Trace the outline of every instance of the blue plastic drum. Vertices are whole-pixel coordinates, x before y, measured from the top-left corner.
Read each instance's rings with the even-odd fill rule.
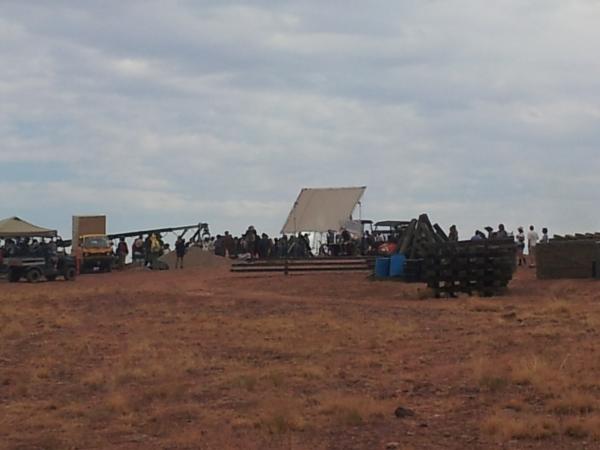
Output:
[[[390,258],[384,257],[380,257],[376,259],[375,264],[375,273],[376,277],[384,278],[385,277],[389,277],[390,269]]]
[[[404,277],[405,273],[405,269],[406,259],[405,255],[400,253],[391,256],[390,260],[389,277]]]

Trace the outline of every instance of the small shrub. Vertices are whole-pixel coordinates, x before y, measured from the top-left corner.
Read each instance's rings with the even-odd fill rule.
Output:
[[[542,417],[531,415],[525,415],[515,416],[502,413],[497,413],[482,422],[481,428],[483,433],[503,438],[504,440],[517,439],[531,439],[540,440],[549,438],[559,433],[559,424],[555,419],[548,417]]]
[[[511,378],[513,383],[520,385],[529,385],[533,387],[542,394],[558,394],[568,384],[568,380],[565,374],[558,369],[553,368],[548,362],[541,358],[534,355],[533,357],[521,359],[517,364],[513,365]]]
[[[588,395],[575,391],[571,391],[564,394],[559,398],[554,400],[549,403],[549,409],[550,411],[560,415],[589,414],[598,408],[598,403],[596,399]]]
[[[563,433],[567,436],[580,439],[587,437],[589,434],[589,430],[585,426],[583,422],[579,420],[568,420],[563,426]]]
[[[275,388],[278,388],[283,386],[285,382],[285,375],[279,372],[270,372],[267,377],[267,378],[270,382]]]
[[[393,412],[393,408],[389,402],[377,401],[369,397],[333,395],[321,401],[320,413],[331,417],[338,424],[349,426],[357,426],[384,418],[387,413]]]
[[[124,394],[120,392],[113,392],[108,395],[105,401],[105,405],[107,410],[117,413],[124,414],[130,410],[131,403],[129,397]]]
[[[491,392],[497,392],[503,390],[510,384],[509,367],[496,361],[481,358],[473,361],[471,369],[478,384],[483,388]]]
[[[502,375],[484,374],[479,380],[480,386],[486,389],[491,392],[497,392],[505,389],[509,382],[508,378]]]
[[[106,386],[107,382],[107,376],[102,372],[98,370],[92,370],[87,373],[82,377],[81,381],[83,385],[93,391],[97,391],[101,390]]]
[[[571,315],[572,305],[569,301],[559,298],[555,298],[550,301],[541,311],[542,314],[551,315]]]
[[[299,414],[295,413],[296,408],[292,407],[292,404],[286,406],[285,403],[275,402],[273,406],[267,411],[261,414],[256,426],[265,430],[272,434],[284,434],[293,431],[303,431],[306,426],[306,422]]]
[[[600,440],[600,416],[596,416],[575,418],[568,418],[563,424],[563,433],[567,436],[579,439],[586,438],[590,438],[597,441]]]
[[[277,414],[273,416],[267,421],[262,422],[272,434],[281,434],[291,430],[294,428],[294,424],[290,420],[289,418],[282,414]]]
[[[254,392],[256,388],[258,381],[256,377],[252,375],[241,375],[234,380],[233,383],[234,386],[248,391],[250,392]]]
[[[319,367],[303,366],[300,371],[300,376],[305,379],[310,380],[322,380],[325,376],[325,370]]]

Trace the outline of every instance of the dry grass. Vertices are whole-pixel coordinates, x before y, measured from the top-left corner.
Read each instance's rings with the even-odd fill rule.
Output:
[[[569,415],[588,414],[599,410],[600,402],[592,394],[573,390],[568,390],[561,394],[559,398],[553,399],[548,402],[548,410],[553,413],[560,415]]]
[[[542,315],[557,316],[567,316],[571,314],[574,308],[573,306],[573,302],[562,298],[553,298],[543,306],[537,313]]]
[[[481,427],[484,433],[498,437],[503,440],[520,439],[532,439],[537,440],[550,438],[560,433],[560,424],[554,417],[543,417],[532,415],[522,414],[518,416],[498,412],[494,414],[483,421]]]
[[[505,412],[498,412],[483,420],[481,427],[483,433],[494,436],[506,441],[514,439],[523,440],[529,439],[536,440],[548,439],[558,435],[562,435],[567,438],[600,440],[600,416],[570,417],[562,421],[552,416],[547,416],[528,414],[509,414]]]
[[[600,441],[600,416],[596,415],[597,416],[585,417],[578,417],[568,418],[563,425],[563,433],[567,436],[577,438],[590,438],[597,441]]]
[[[600,305],[576,290],[553,291],[550,297],[485,300],[415,301],[422,292],[419,287],[366,283],[363,278],[331,275],[281,278],[218,278],[206,282],[201,273],[123,275],[83,278],[82,284],[64,284],[47,293],[39,286],[10,286],[11,291],[0,304],[0,395],[3,403],[0,430],[8,448],[311,448],[379,448],[388,441],[401,441],[403,448],[488,448],[509,440],[543,440],[543,448],[578,448],[581,439],[597,440],[600,361],[593,358],[597,337],[593,330],[600,322]],[[415,416],[399,419],[393,415],[398,405],[415,409]],[[515,311],[515,320],[501,320],[507,310]],[[123,286],[144,286],[130,290]]]
[[[556,363],[552,364],[542,357],[538,355],[530,355],[532,356],[522,357],[513,363],[512,368],[511,378],[514,383],[520,385],[529,385],[535,388],[539,392],[545,394],[552,394],[559,393],[570,382],[569,378]]]
[[[245,374],[247,375],[236,375],[234,379],[232,380],[231,385],[233,387],[237,387],[247,391],[252,392],[256,391],[256,388],[259,380],[255,375],[251,375]]]
[[[506,388],[511,383],[510,374],[510,367],[499,361],[495,361],[481,357],[472,361],[469,369],[479,386],[490,392],[497,392]]]
[[[27,331],[26,327],[20,322],[16,320],[3,320],[0,326],[0,339],[9,341],[19,339],[26,335]]]
[[[362,425],[370,422],[379,421],[392,414],[394,409],[390,402],[382,401],[378,401],[370,397],[351,395],[339,393],[326,393],[319,397],[319,410],[320,414],[327,416],[337,425],[356,426]]]
[[[303,417],[288,406],[275,405],[270,407],[259,414],[259,420],[253,424],[271,434],[284,434],[297,431],[305,431],[307,424]]]
[[[492,392],[496,392],[515,385],[533,388],[538,394],[552,397],[563,392],[566,387],[576,385],[576,381],[570,376],[562,365],[565,359],[552,362],[540,355],[519,356],[515,355],[508,355],[503,358],[497,359],[491,359],[483,357],[477,358],[471,362],[469,367],[473,377],[482,388]]]
[[[599,417],[596,413],[600,407],[597,394],[599,361],[590,357],[593,353],[579,352],[573,346],[560,350],[559,337],[574,333],[579,333],[600,316],[597,308],[582,308],[582,302],[575,292],[561,291],[538,304],[534,309],[522,311],[521,317],[525,317],[529,327],[528,334],[536,340],[551,340],[554,344],[541,348],[536,352],[505,354],[501,359],[477,358],[471,362],[473,377],[484,390],[492,394],[509,394],[515,397],[504,404],[504,410],[493,412],[482,421],[481,428],[483,434],[493,436],[502,440],[547,440],[559,436],[563,439],[598,439],[600,427]]]

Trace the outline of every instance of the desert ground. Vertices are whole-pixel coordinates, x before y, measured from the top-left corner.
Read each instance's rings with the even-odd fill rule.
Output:
[[[506,295],[495,298],[434,299],[423,285],[368,281],[365,274],[257,275],[230,274],[226,268],[198,268],[160,272],[127,272],[81,276],[75,282],[0,284],[0,449],[424,449],[600,449],[600,284],[596,281],[537,281],[530,269],[519,270]]]

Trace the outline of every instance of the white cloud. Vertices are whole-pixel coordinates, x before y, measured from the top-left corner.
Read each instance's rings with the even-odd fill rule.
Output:
[[[147,61],[143,59],[121,58],[112,61],[112,65],[117,73],[127,76],[140,77],[148,76],[151,71],[151,64]]]
[[[558,231],[592,230],[600,225],[593,211],[599,195],[597,186],[600,102],[599,59],[595,57],[600,5],[592,1],[539,1],[490,3],[465,0],[412,4],[382,0],[371,2],[271,2],[264,0],[241,5],[235,2],[105,2],[101,4],[61,1],[49,5],[6,1],[0,8],[0,163],[10,171],[0,217],[17,211],[37,215],[36,204],[53,205],[43,213],[66,228],[73,212],[106,212],[121,226],[203,220],[240,232],[247,221],[272,233],[278,231],[299,189],[304,186],[368,185],[364,211],[375,219],[408,218],[426,210],[445,226],[456,222],[463,230],[503,221],[514,226],[531,222],[546,224]]]

